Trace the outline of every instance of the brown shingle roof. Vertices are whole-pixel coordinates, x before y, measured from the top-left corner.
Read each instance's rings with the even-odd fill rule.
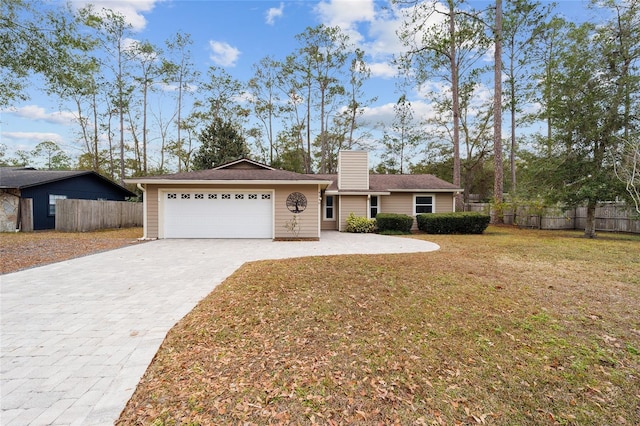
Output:
[[[283,170],[273,169],[268,166],[246,159],[240,159],[212,169],[157,176],[127,179],[131,183],[152,183],[156,181],[269,181],[304,181],[333,182],[327,189],[337,191],[338,174],[302,174]],[[370,174],[370,186],[368,190],[348,191],[365,193],[374,192],[405,191],[455,191],[460,190],[456,186],[432,175],[425,174],[415,175],[392,175]]]
[[[274,169],[266,165],[247,159],[239,159],[219,166],[215,168],[211,169],[156,176],[151,176],[127,179],[128,182],[135,183],[151,183],[155,181],[261,181],[322,181],[323,179],[312,175],[308,175],[282,170]]]
[[[189,180],[198,181],[205,181],[209,180],[214,181],[301,181],[322,181],[322,178],[312,175],[308,175],[282,170],[275,170],[252,168],[230,168],[228,169],[212,169],[188,172],[157,176],[151,176],[140,178],[132,178],[126,180],[134,183],[138,182],[169,181],[185,181]]]
[[[404,175],[392,174],[369,174],[369,191],[359,191],[349,190],[349,192],[370,192],[407,191],[414,190],[423,191],[434,190],[445,191],[449,190],[453,192],[461,189],[448,182],[429,174]],[[337,174],[319,174],[309,176],[317,176],[334,182],[326,189],[333,191],[337,191]]]
[[[403,175],[370,174],[370,190],[386,190],[390,191],[397,190],[412,190],[416,189],[425,190],[449,190],[454,191],[458,189],[455,185],[429,174]]]

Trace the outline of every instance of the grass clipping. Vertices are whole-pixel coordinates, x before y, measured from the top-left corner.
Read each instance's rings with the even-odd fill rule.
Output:
[[[578,233],[533,231],[491,227],[483,236],[420,236],[443,246],[439,252],[407,255],[342,256],[259,262],[245,265],[206,298],[170,332],[117,424],[191,425],[204,424],[520,424],[636,424],[640,416],[640,237],[588,240],[577,238]]]

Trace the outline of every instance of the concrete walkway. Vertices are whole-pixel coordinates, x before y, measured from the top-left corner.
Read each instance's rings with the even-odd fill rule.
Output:
[[[268,240],[160,240],[0,276],[0,377],[0,423],[4,426],[21,425],[112,425],[118,417],[169,330],[221,282],[247,261],[333,254],[363,254],[425,252],[439,249],[436,244],[413,239],[367,234],[325,232],[319,242],[275,242]]]

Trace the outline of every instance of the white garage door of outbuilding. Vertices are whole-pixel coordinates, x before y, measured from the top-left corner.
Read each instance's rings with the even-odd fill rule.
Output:
[[[268,191],[218,191],[214,192],[198,191],[176,191],[163,193],[163,222],[164,238],[273,238],[273,194]]]

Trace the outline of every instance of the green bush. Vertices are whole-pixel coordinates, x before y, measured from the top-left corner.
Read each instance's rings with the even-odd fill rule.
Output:
[[[389,213],[377,213],[376,220],[379,233],[391,233],[395,232],[406,233],[410,233],[413,225],[413,217],[408,215]]]
[[[346,232],[357,233],[370,233],[375,231],[376,227],[376,219],[369,219],[365,217],[355,216],[355,213],[350,213],[346,220]]]
[[[426,214],[421,214],[417,215],[417,219],[418,227],[421,231],[432,234],[482,234],[489,224],[490,220],[490,215],[474,212],[454,212],[452,213]]]

